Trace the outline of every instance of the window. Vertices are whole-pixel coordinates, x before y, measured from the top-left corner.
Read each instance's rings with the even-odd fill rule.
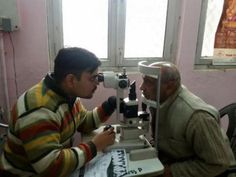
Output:
[[[48,9],[49,43],[49,47],[51,63],[59,49],[63,47],[72,46],[83,47],[95,53],[102,61],[102,66],[107,67],[128,67],[137,66],[137,62],[144,60],[156,61],[159,60],[173,60],[175,59],[177,28],[179,17],[180,4],[175,0],[98,0],[53,0],[47,1]]]
[[[108,5],[107,0],[62,0],[63,25],[63,30],[64,46],[79,46],[85,48],[94,52],[98,57],[106,59],[108,58],[107,52],[108,40]]]
[[[236,9],[236,0],[207,0],[202,2],[202,8],[199,29],[197,50],[195,63],[198,65],[206,66],[210,68],[230,68],[235,67],[236,63],[236,11],[233,10]]]

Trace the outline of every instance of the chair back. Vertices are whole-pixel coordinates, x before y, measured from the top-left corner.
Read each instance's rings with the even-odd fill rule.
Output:
[[[226,106],[219,110],[220,116],[222,119],[226,114],[228,117],[228,121],[229,119],[228,126],[226,133],[228,137],[231,144],[231,147],[233,151],[235,158],[236,156],[236,103],[231,103],[233,104],[230,104]]]
[[[8,127],[8,125],[3,123],[0,123],[0,155],[2,152],[3,146],[6,139]]]

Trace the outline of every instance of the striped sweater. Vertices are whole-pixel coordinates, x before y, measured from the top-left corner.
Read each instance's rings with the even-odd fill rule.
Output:
[[[99,126],[100,123],[107,120],[108,116],[101,106],[96,108],[92,111],[87,111],[83,106],[78,98],[68,99],[57,86],[53,79],[48,74],[42,81],[24,93],[17,101],[12,110],[12,116],[9,125],[9,129],[8,138],[4,147],[4,154],[2,154],[0,161],[0,169],[8,171],[19,176],[26,176],[61,177],[67,176],[75,170],[81,167],[96,155],[96,147],[92,142],[82,143],[77,146],[71,147],[71,141],[73,136],[76,131],[83,132],[90,132]]]

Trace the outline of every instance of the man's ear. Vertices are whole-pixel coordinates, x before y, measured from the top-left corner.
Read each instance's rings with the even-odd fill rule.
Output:
[[[174,81],[168,81],[168,83],[166,83],[166,91],[168,95],[169,96],[173,94],[176,90],[176,82]]]
[[[73,88],[75,84],[76,79],[75,75],[71,74],[67,74],[64,80],[64,82],[68,88]]]

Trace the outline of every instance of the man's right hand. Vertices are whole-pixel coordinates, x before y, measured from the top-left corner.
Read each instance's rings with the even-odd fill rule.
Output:
[[[102,107],[105,113],[109,116],[114,112],[117,106],[116,103],[116,97],[114,96],[110,96],[107,100],[102,103]]]
[[[115,134],[113,126],[112,128],[111,128],[96,135],[95,136],[92,140],[92,142],[96,145],[97,151],[101,151],[103,150],[110,145],[114,144],[115,138]]]

